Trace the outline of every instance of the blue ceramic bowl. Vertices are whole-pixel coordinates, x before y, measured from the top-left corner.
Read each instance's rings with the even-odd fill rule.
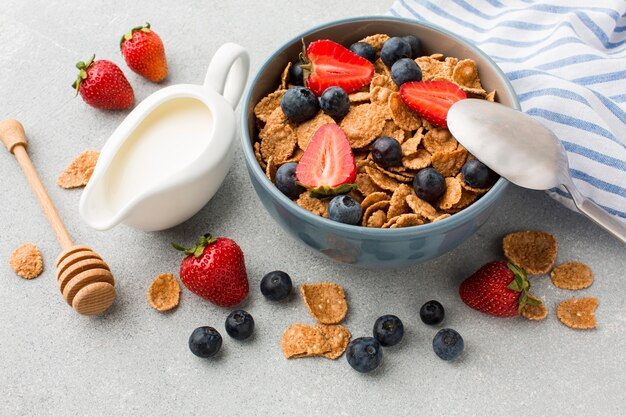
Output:
[[[302,38],[307,43],[319,39],[330,39],[346,46],[371,34],[383,33],[393,36],[415,35],[421,40],[426,54],[438,53],[463,59],[470,58],[476,61],[483,86],[489,91],[496,89],[499,102],[519,110],[519,104],[512,87],[503,73],[489,57],[470,43],[440,28],[421,22],[389,17],[361,17],[333,22],[312,29],[291,40],[268,58],[259,71],[246,94],[242,117],[242,146],[245,160],[253,186],[266,209],[288,234],[331,259],[365,268],[399,268],[422,262],[440,256],[458,246],[473,234],[490,217],[508,184],[507,180],[499,179],[492,189],[469,207],[446,219],[433,223],[413,227],[393,229],[377,229],[342,224],[315,215],[297,205],[278,190],[267,178],[255,158],[253,144],[258,134],[253,108],[260,99],[276,89],[280,82],[280,74],[289,61],[295,60],[302,48]]]

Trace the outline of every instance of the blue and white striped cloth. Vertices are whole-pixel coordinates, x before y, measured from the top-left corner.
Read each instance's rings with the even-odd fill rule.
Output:
[[[540,2],[517,0],[396,0],[389,12],[393,15],[424,21],[440,26],[469,40],[492,57],[509,77],[519,98],[523,111],[532,116],[554,131],[562,142],[568,154],[571,174],[580,191],[615,216],[626,219],[626,0],[568,0]],[[562,189],[555,188],[548,191],[550,195],[570,208],[574,209],[570,196]]]

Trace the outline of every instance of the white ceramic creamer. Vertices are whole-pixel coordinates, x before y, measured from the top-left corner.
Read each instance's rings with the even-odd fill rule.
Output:
[[[80,200],[79,211],[83,219],[98,231],[108,229],[121,222],[137,229],[148,231],[162,230],[176,225],[188,219],[200,210],[218,190],[232,163],[236,125],[234,111],[246,84],[249,68],[248,53],[239,45],[228,43],[219,48],[211,61],[203,86],[182,84],[163,88],[142,101],[115,130],[102,149],[96,168]]]

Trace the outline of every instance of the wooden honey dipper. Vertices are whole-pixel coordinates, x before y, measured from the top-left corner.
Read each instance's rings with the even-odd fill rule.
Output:
[[[71,238],[49,196],[46,191],[26,150],[28,146],[24,129],[19,121],[11,119],[0,121],[0,139],[17,159],[35,194],[63,250],[56,263],[58,284],[65,301],[79,313],[83,315],[97,315],[105,311],[113,302],[115,298],[114,278],[108,266],[97,253],[87,247],[74,245]]]

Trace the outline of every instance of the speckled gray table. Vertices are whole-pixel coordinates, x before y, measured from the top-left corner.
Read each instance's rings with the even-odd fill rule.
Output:
[[[253,72],[279,44],[310,26],[340,17],[385,13],[391,0],[293,2],[213,1],[122,1],[66,2],[3,0],[0,6],[0,117],[16,117],[25,124],[31,143],[30,153],[75,240],[98,249],[116,273],[119,295],[113,308],[104,316],[91,319],[77,316],[63,301],[56,286],[53,264],[58,252],[57,244],[14,159],[0,149],[0,416],[210,415],[215,416],[288,415],[559,416],[617,416],[626,414],[626,308],[624,287],[625,248],[584,218],[560,206],[542,193],[511,188],[495,215],[475,236],[450,254],[414,268],[383,272],[362,271],[329,262],[290,240],[264,212],[248,180],[239,149],[232,169],[217,196],[193,219],[167,232],[145,234],[121,226],[105,233],[92,231],[78,219],[77,207],[80,191],[62,191],[54,180],[71,158],[85,149],[98,149],[126,113],[106,113],[91,109],[74,97],[69,86],[75,77],[74,63],[94,53],[122,64],[117,42],[121,33],[147,19],[164,39],[172,73],[167,83],[200,82],[210,57],[222,42],[235,41],[251,50]],[[150,309],[144,294],[153,277],[165,271],[177,272],[180,256],[168,243],[174,241],[189,243],[206,230],[234,238],[244,249],[252,290],[245,307],[256,317],[257,329],[253,339],[242,343],[226,338],[221,354],[214,360],[199,360],[187,350],[187,337],[196,326],[213,325],[221,329],[227,312],[183,290],[180,306],[168,315]],[[337,362],[319,358],[288,361],[282,357],[279,340],[288,324],[313,321],[299,299],[277,304],[266,303],[257,288],[261,275],[276,268],[289,272],[297,284],[329,279],[346,287],[350,309],[346,324],[356,337],[369,334],[375,318],[389,312],[403,318],[407,332],[403,345],[385,351],[384,367],[372,375],[361,375],[351,370],[342,356]],[[504,233],[522,229],[542,229],[556,234],[560,244],[559,261],[578,260],[588,263],[597,274],[593,287],[576,293],[554,288],[546,276],[532,279],[537,292],[546,302],[551,314],[545,322],[494,319],[470,310],[457,299],[458,282],[483,263],[500,256],[499,241]],[[466,339],[466,351],[460,361],[445,364],[432,353],[431,340],[436,330],[422,324],[418,316],[419,305],[433,297],[446,305],[446,325],[457,329]],[[559,323],[554,313],[556,302],[574,296],[599,296],[598,329],[591,331],[572,331]],[[7,263],[11,250],[24,241],[35,241],[43,251],[47,271],[37,279],[29,282],[14,275]],[[160,87],[142,80],[122,65],[140,100]]]

